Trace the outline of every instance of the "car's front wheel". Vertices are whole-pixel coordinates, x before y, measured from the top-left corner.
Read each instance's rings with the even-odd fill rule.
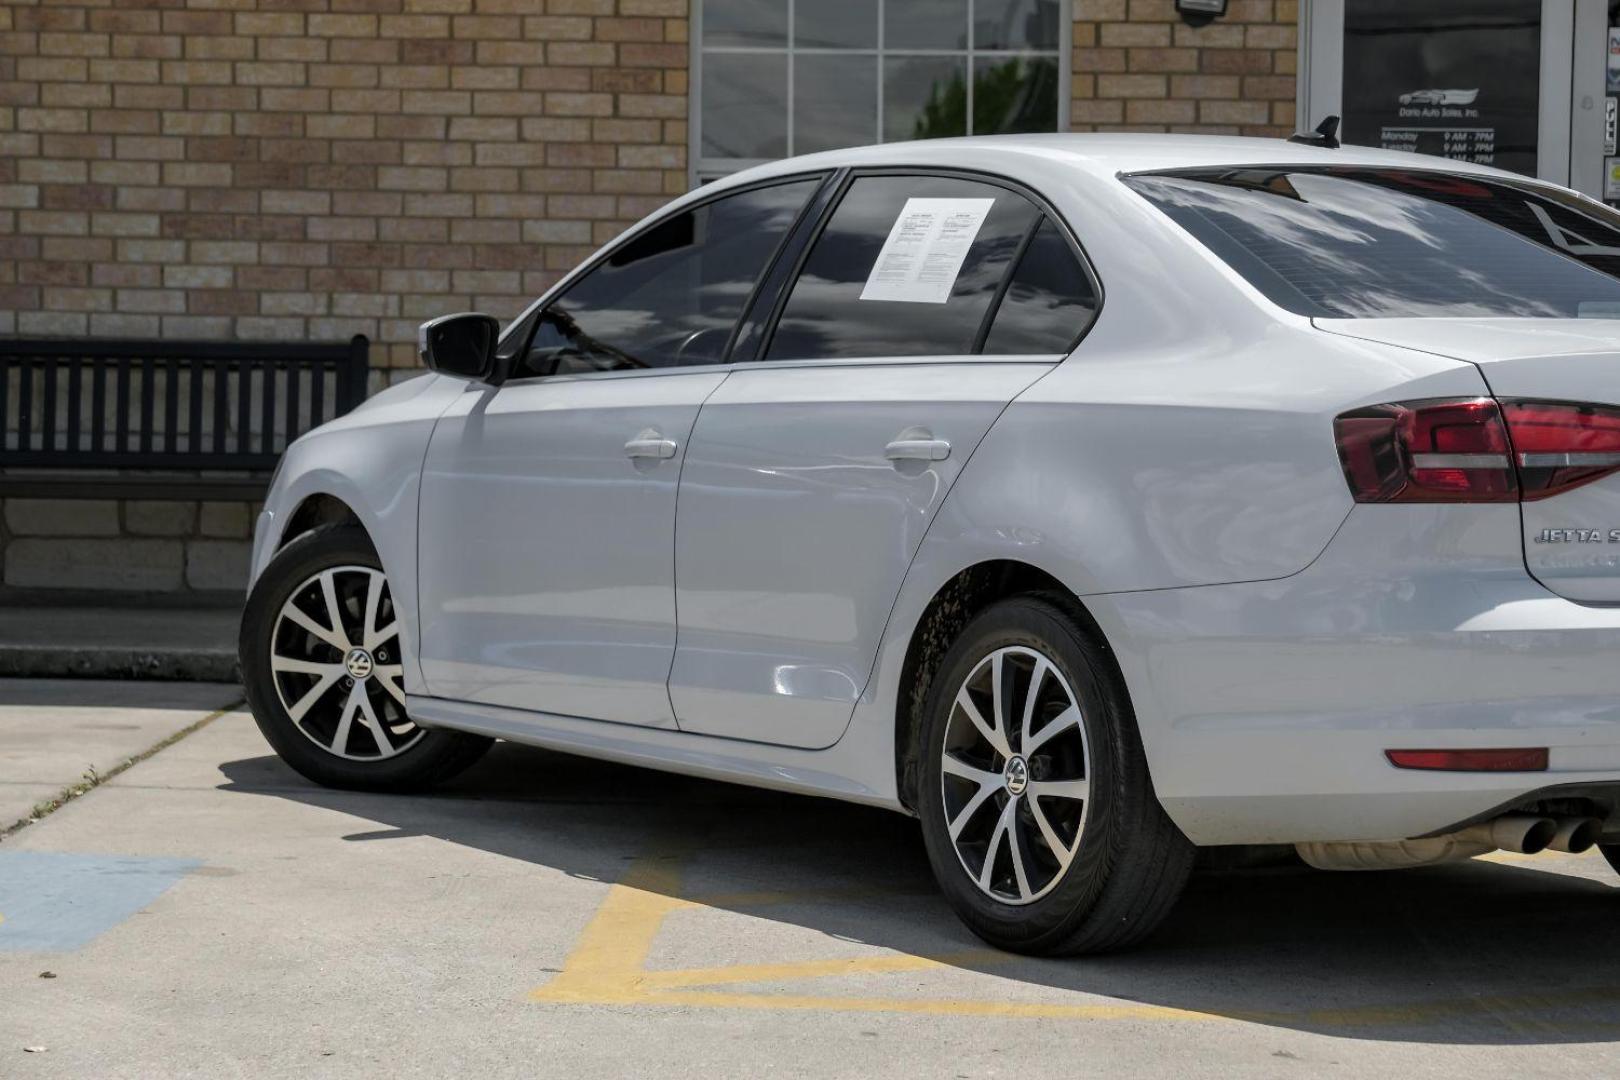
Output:
[[[333,787],[402,791],[430,785],[462,771],[484,753],[492,740],[462,733],[426,730],[413,723],[406,712],[401,647],[402,624],[380,562],[364,530],[351,526],[328,526],[295,539],[276,555],[253,588],[244,612],[239,645],[239,660],[251,710],[264,736],[288,764],[312,781]]]
[[[1129,703],[1103,647],[1061,596],[1029,595],[998,602],[973,619],[944,657],[930,687],[922,726],[923,765],[918,807],[931,864],[946,897],[970,928],[994,946],[1031,954],[1073,954],[1117,949],[1140,941],[1168,915],[1191,869],[1193,848],[1164,814],[1153,792]]]

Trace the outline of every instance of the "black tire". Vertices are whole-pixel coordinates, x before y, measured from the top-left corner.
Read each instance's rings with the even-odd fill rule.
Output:
[[[320,527],[293,540],[274,557],[253,588],[244,611],[238,645],[238,656],[249,706],[262,734],[285,762],[308,779],[327,787],[377,791],[414,791],[442,782],[470,767],[489,749],[493,739],[447,730],[427,730],[392,757],[352,761],[317,744],[292,718],[277,688],[271,666],[272,639],[279,615],[291,595],[323,570],[344,566],[383,569],[365,530],[348,524]]]
[[[1599,849],[1605,858],[1616,871],[1620,873],[1620,844],[1607,845],[1599,845]]]
[[[1195,850],[1165,814],[1154,793],[1129,700],[1103,645],[1067,597],[1042,593],[1000,600],[973,619],[945,655],[930,686],[922,720],[918,809],[930,863],[948,901],[971,930],[997,948],[1034,955],[1070,955],[1117,950],[1140,942],[1169,915],[1191,871]],[[1068,694],[1079,707],[1085,742],[1084,778],[1089,784],[1083,817],[1066,839],[1074,854],[1064,870],[1060,859],[1046,859],[1047,891],[1026,902],[1002,901],[981,888],[950,835],[942,777],[946,735],[959,690],[993,653],[1005,648],[1032,650],[1047,659],[1066,682]],[[1054,849],[1026,822],[1020,843],[1031,860]],[[1032,794],[1039,774],[1063,771],[1031,754],[1028,772]],[[999,790],[974,813],[996,814],[1012,797]],[[1030,814],[1024,805],[1008,812],[1014,823]],[[983,768],[993,774],[999,755]],[[1023,753],[1021,743],[1010,744],[1016,755]],[[994,838],[985,847],[996,851]]]

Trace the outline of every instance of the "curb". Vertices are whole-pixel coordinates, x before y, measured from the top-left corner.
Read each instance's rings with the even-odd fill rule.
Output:
[[[236,653],[226,650],[156,650],[136,648],[102,647],[83,648],[0,644],[0,677],[62,677],[221,682],[240,682]]]

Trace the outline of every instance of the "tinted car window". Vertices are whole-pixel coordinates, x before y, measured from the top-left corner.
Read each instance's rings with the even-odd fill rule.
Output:
[[[1196,237],[1277,304],[1302,315],[1333,318],[1453,316],[1618,317],[1620,309],[1620,216],[1601,206],[1554,192],[1492,179],[1408,170],[1243,168],[1135,176],[1126,181]]]
[[[546,307],[517,376],[707,364],[720,361],[729,336],[762,272],[820,180],[806,180],[755,189],[721,198],[665,220],[627,241]]]
[[[982,352],[1002,355],[1057,353],[1068,352],[1096,310],[1097,302],[1092,283],[1058,226],[1048,218],[1041,223],[1017,265],[998,308]]]
[[[786,303],[765,357],[770,360],[902,355],[950,355],[970,352],[981,322],[1024,235],[1039,211],[1024,197],[998,186],[949,177],[909,176],[867,176],[854,180],[814,245]],[[943,303],[861,298],[885,244],[911,199],[962,199],[991,201]]]

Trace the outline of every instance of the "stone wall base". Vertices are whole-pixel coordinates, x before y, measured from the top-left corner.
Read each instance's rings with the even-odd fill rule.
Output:
[[[7,589],[101,591],[120,593],[215,593],[245,591],[251,550],[251,531],[259,505],[250,502],[36,499],[0,498],[0,563],[3,567],[3,584]]]

